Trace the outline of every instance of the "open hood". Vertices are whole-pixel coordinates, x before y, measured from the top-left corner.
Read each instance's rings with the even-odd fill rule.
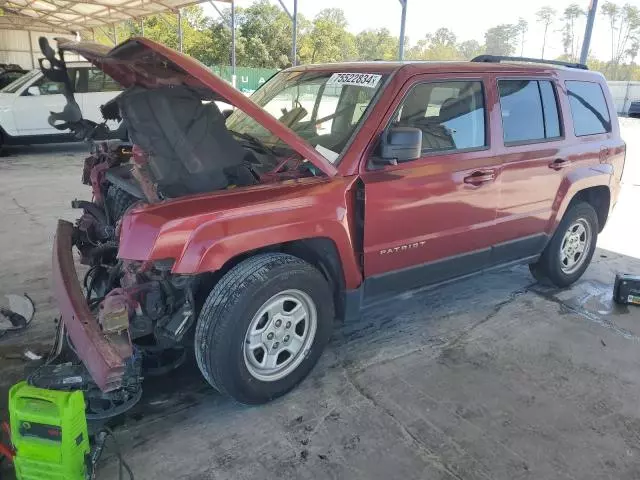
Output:
[[[280,138],[296,151],[328,176],[336,176],[337,170],[330,162],[299,136],[225,81],[214,74],[204,65],[190,57],[146,38],[133,37],[111,49],[103,45],[92,42],[76,42],[61,38],[57,39],[59,51],[79,54],[113,78],[126,88],[136,85],[150,89],[176,85],[186,85],[196,88],[204,88],[213,92],[212,99],[230,103],[252,117],[273,134]]]

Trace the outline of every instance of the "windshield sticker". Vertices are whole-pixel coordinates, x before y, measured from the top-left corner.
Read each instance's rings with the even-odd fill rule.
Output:
[[[372,88],[376,88],[382,76],[379,74],[355,73],[334,73],[327,82],[327,85],[345,85],[362,86]]]

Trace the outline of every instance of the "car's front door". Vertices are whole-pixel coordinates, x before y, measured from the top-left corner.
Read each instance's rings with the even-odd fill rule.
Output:
[[[479,270],[488,265],[493,240],[500,189],[500,160],[492,156],[489,115],[496,116],[494,106],[497,99],[485,85],[488,79],[481,75],[460,75],[454,78],[435,75],[419,76],[404,86],[398,97],[402,99],[389,110],[384,132],[395,126],[420,128],[423,137],[421,158],[392,165],[372,161],[379,151],[373,151],[362,176],[365,186],[364,268],[367,280],[364,294],[368,297],[395,293]]]
[[[50,112],[61,112],[67,103],[63,94],[64,88],[63,83],[52,81],[40,74],[37,78],[23,88],[18,95],[13,105],[13,113],[17,132],[19,136],[57,134],[64,133],[52,127],[48,122]],[[69,67],[68,72],[73,86],[77,73],[77,69]]]

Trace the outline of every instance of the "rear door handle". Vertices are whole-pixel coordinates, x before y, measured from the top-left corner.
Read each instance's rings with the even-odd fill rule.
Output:
[[[464,178],[464,183],[474,185],[480,185],[486,183],[491,182],[495,180],[495,171],[491,170],[478,170],[469,175]]]
[[[556,170],[560,170],[569,166],[572,163],[568,160],[564,159],[557,159],[550,163],[549,164],[549,168]]]

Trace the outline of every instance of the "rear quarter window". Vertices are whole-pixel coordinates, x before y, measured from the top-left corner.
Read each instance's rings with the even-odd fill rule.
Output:
[[[574,127],[574,132],[576,136],[582,136],[606,133],[611,131],[611,121],[607,105],[601,85],[599,83],[580,81],[566,81],[565,83],[569,100]]]

